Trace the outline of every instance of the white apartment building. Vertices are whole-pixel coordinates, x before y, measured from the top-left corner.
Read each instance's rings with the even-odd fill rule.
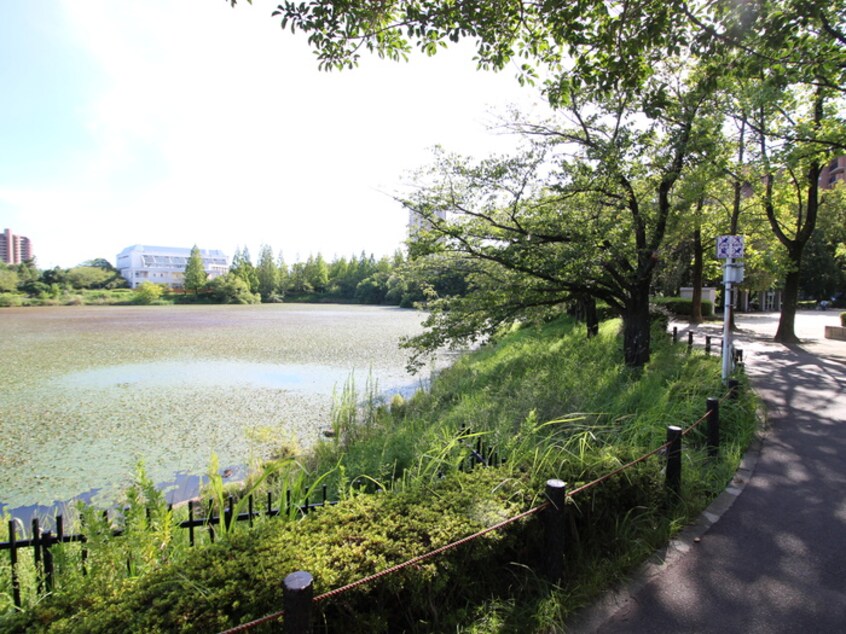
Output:
[[[183,288],[184,274],[192,248],[146,246],[144,245],[134,245],[124,249],[117,257],[116,267],[133,288],[146,281],[166,285],[172,288]],[[226,274],[229,269],[229,260],[221,250],[210,250],[200,249],[205,269],[210,279]]]

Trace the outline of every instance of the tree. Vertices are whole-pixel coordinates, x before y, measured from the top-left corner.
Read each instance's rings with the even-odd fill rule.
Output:
[[[114,273],[95,266],[78,266],[68,270],[66,274],[66,279],[75,289],[93,289],[105,287],[108,282],[112,281],[114,277]]]
[[[252,293],[244,280],[233,272],[228,273],[215,279],[209,285],[211,297],[219,302],[230,304],[255,304],[261,301],[260,295],[256,293]]]
[[[268,301],[277,293],[279,284],[279,269],[274,259],[272,250],[269,245],[263,245],[260,251],[259,260],[256,272],[258,280],[258,290],[263,301]]]
[[[560,109],[561,123],[544,124],[521,123],[518,127],[533,143],[522,156],[484,161],[475,165],[455,157],[441,156],[434,170],[435,185],[423,188],[404,204],[428,222],[410,253],[455,254],[462,257],[451,261],[468,271],[471,295],[477,303],[455,300],[433,312],[427,325],[440,333],[417,340],[423,347],[467,336],[470,331],[456,324],[464,311],[469,328],[489,332],[498,322],[568,301],[602,300],[623,316],[624,361],[635,368],[644,365],[650,357],[649,295],[670,219],[676,209],[688,205],[678,184],[692,163],[706,155],[711,130],[697,114],[708,97],[711,78],[699,75],[681,63],[668,62],[643,91],[621,92],[602,98],[583,99],[575,91],[567,108]]]
[[[250,290],[251,294],[259,291],[259,278],[255,267],[252,263],[248,248],[244,247],[241,251],[236,250],[233,260],[230,266],[230,272],[241,278]]]
[[[190,253],[186,266],[184,277],[184,286],[186,290],[193,292],[195,296],[204,289],[207,283],[208,277],[200,251],[198,247],[194,245]]]
[[[19,281],[18,273],[1,264],[0,265],[0,292],[14,292],[17,288]]]
[[[303,273],[306,285],[316,292],[321,293],[325,291],[329,283],[329,268],[321,253],[318,253],[316,257],[310,255],[307,260],[304,267]]]

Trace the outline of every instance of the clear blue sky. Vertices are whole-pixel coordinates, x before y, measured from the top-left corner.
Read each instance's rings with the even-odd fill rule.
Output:
[[[516,140],[488,131],[508,105],[543,109],[536,92],[519,87],[510,69],[498,74],[476,71],[469,46],[448,50],[430,59],[416,53],[410,63],[394,63],[371,57],[353,71],[322,73],[304,39],[282,30],[270,14],[277,2],[241,3],[233,10],[225,0],[126,0],[116,1],[2,0],[0,14],[0,225],[32,239],[40,267],[69,267],[98,256],[111,260],[125,247],[135,243],[223,249],[231,256],[236,248],[247,246],[255,259],[262,244],[269,244],[289,262],[320,251],[328,258],[366,251],[379,255],[392,253],[404,240],[407,215],[389,196],[408,182],[408,172],[429,162],[433,145],[481,157],[510,147]]]

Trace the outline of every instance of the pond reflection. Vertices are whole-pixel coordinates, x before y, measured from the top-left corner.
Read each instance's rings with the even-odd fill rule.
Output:
[[[280,365],[239,361],[193,360],[189,361],[165,361],[127,364],[97,368],[71,373],[56,379],[56,387],[66,389],[104,389],[114,387],[130,389],[185,387],[221,388],[234,387],[248,387],[306,391],[331,392],[333,387],[344,382],[350,373],[335,367],[319,365]],[[384,385],[388,389],[394,386]]]

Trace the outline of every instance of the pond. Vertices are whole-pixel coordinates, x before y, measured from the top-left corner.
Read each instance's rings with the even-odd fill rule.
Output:
[[[10,508],[66,501],[83,493],[96,504],[109,505],[130,480],[139,459],[156,482],[183,482],[207,471],[212,453],[217,453],[221,465],[241,466],[262,458],[283,442],[307,448],[329,424],[333,395],[351,378],[361,393],[370,380],[380,393],[415,390],[421,381],[405,372],[406,353],[397,347],[401,337],[421,332],[422,313],[385,307],[296,305],[277,304],[256,306],[71,307],[0,309],[0,503]]]

